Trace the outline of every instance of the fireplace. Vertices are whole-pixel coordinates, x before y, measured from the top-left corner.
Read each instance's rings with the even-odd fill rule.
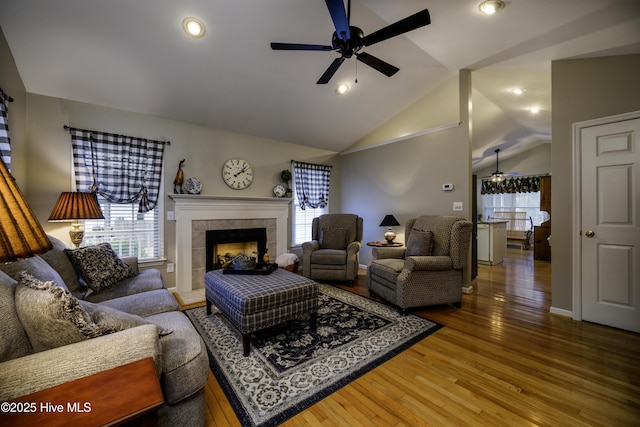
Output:
[[[206,243],[206,271],[210,271],[216,269],[221,268],[235,256],[242,253],[252,256],[256,256],[258,262],[262,262],[264,254],[267,248],[267,228],[243,228],[240,229],[207,230],[205,235]]]
[[[204,291],[204,275],[206,271],[206,230],[267,228],[267,240],[266,247],[272,261],[280,254],[287,253],[289,205],[292,199],[271,197],[250,197],[194,195],[173,194],[168,197],[174,202],[175,232],[176,236],[175,257],[175,284],[177,292],[184,294],[194,291]]]

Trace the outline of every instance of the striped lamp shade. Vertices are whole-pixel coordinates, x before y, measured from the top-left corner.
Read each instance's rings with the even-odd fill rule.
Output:
[[[0,262],[8,262],[26,258],[41,254],[52,248],[52,244],[43,229],[8,170],[4,162],[0,158]]]
[[[60,196],[49,217],[49,221],[62,221],[70,222],[83,219],[103,219],[104,217],[96,198],[94,194],[86,192],[63,192]]]

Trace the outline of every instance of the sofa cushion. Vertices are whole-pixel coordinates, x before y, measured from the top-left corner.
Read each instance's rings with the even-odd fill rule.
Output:
[[[400,273],[404,267],[405,262],[403,259],[385,258],[386,259],[373,260],[368,268],[370,272],[391,282],[395,282],[397,277]]]
[[[73,294],[77,297],[96,303],[102,302],[130,295],[149,292],[155,290],[166,289],[166,286],[158,269],[149,269],[142,271],[133,277],[125,279],[113,286],[108,287],[97,293],[91,293],[84,296],[80,290]]]
[[[15,292],[17,281],[0,270],[0,323],[2,330],[2,339],[0,339],[0,362],[2,362],[27,355],[33,353],[32,347],[18,316],[15,305]]]
[[[171,329],[175,332],[159,339],[162,346],[162,372],[161,383],[165,400],[170,405],[174,404],[199,391],[206,383],[209,370],[208,356],[204,342],[188,318],[182,313],[177,311],[153,315],[145,319],[163,327]]]
[[[319,242],[321,249],[340,249],[344,250],[346,248],[348,241],[347,243],[348,229],[343,228],[326,227],[321,229],[320,237]]]
[[[406,256],[431,256],[433,253],[433,244],[434,246],[433,232],[413,229],[409,235],[406,245]]]
[[[68,245],[62,241],[52,236],[48,236],[54,248],[40,256],[45,260],[49,265],[57,271],[65,284],[68,290],[73,293],[82,287],[77,273],[74,266],[68,256],[65,254],[64,249],[71,249]]]
[[[311,263],[314,264],[337,265],[345,265],[347,261],[347,252],[343,250],[329,249],[320,249],[311,253]]]
[[[100,243],[100,244],[77,249],[66,249],[64,250],[71,260],[79,274],[90,289],[97,293],[126,279],[135,276],[136,272],[128,264],[121,260],[113,250],[109,243]]]
[[[158,289],[111,299],[98,303],[102,306],[107,306],[130,314],[134,314],[143,317],[170,311],[175,311],[179,310],[178,304],[171,292],[165,289]]]
[[[5,272],[5,273],[19,282],[22,271],[25,271],[41,281],[52,281],[64,289],[68,290],[63,280],[56,270],[48,264],[45,260],[37,256],[6,264],[0,264],[0,270]]]
[[[114,329],[102,328],[94,323],[89,315],[73,296],[65,289],[50,281],[43,282],[25,271],[20,276],[20,281],[15,293],[16,311],[35,352],[43,351],[114,332]]]
[[[137,315],[130,314],[110,307],[96,304],[86,301],[79,301],[80,305],[85,309],[90,316],[93,322],[103,329],[119,331],[139,326],[153,323],[148,321]],[[164,336],[172,333],[172,329],[166,329],[157,325],[159,336]]]

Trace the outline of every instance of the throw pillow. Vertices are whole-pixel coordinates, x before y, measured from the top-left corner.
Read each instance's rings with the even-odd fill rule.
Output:
[[[347,245],[347,240],[348,230],[343,228],[322,228],[321,231],[319,244],[321,249],[345,249]]]
[[[110,333],[116,331],[109,328],[102,328],[94,323],[89,315],[69,292],[51,281],[42,282],[25,271],[20,274],[20,280],[15,292],[16,311],[30,341],[34,351],[38,352],[70,344]]]
[[[406,246],[406,256],[431,256],[433,253],[434,240],[432,231],[426,231],[413,229],[410,233]]]
[[[17,314],[15,303],[15,292],[18,282],[0,270],[0,324],[2,329],[0,343],[0,362],[2,362],[24,356],[33,353],[31,344]]]
[[[97,293],[105,289],[118,283],[127,278],[133,277],[137,274],[130,266],[120,259],[114,251],[109,243],[101,243],[97,245],[85,247],[77,249],[65,249],[65,252],[69,257],[80,275],[88,287],[93,291]]]
[[[96,323],[100,327],[106,330],[120,331],[142,325],[154,324],[139,316],[127,313],[111,307],[99,305],[86,301],[79,301],[91,317],[92,321]],[[157,324],[158,329],[158,333],[161,337],[172,333],[173,330],[163,328]]]

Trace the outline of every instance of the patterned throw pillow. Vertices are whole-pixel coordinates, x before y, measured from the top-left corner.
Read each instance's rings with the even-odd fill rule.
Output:
[[[51,281],[42,282],[24,270],[19,276],[19,283],[15,292],[15,301],[17,314],[26,332],[34,351],[37,352],[59,347],[114,332],[116,331],[108,327],[101,327],[94,323],[89,315],[73,296],[66,290]]]
[[[412,229],[406,244],[406,256],[431,256],[433,253],[434,239],[432,231],[425,231]]]
[[[65,249],[65,253],[68,255],[77,271],[89,288],[96,293],[116,284],[127,278],[133,277],[137,274],[130,266],[120,259],[114,251],[109,243],[101,243],[97,245],[85,247],[77,249]]]
[[[321,249],[345,249],[347,245],[347,238],[348,230],[343,228],[322,228],[321,231],[319,244]]]

